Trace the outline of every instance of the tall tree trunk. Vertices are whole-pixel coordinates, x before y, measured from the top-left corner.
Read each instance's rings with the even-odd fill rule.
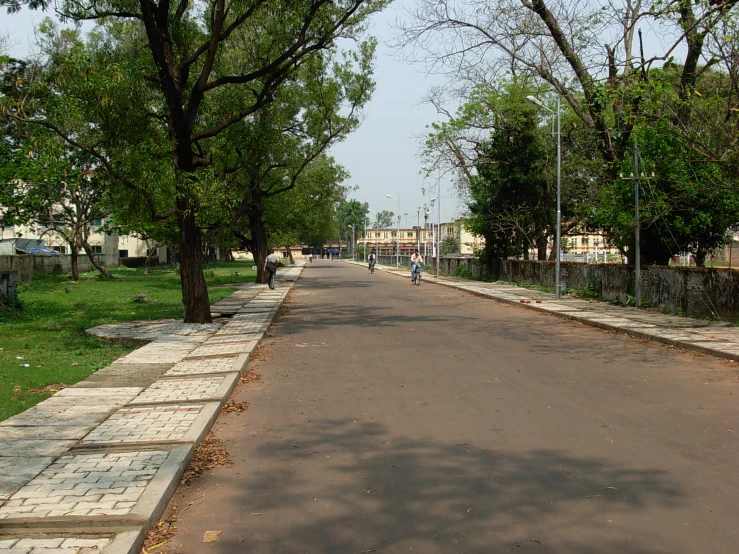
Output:
[[[267,235],[261,215],[261,203],[259,207],[249,219],[252,245],[252,252],[257,270],[257,277],[256,279],[258,283],[266,283],[267,279],[267,274],[264,270],[264,266],[267,255]]]
[[[697,267],[705,267],[705,263],[707,255],[706,251],[699,248],[693,254],[695,262]]]
[[[546,260],[547,241],[547,237],[543,232],[539,232],[536,237],[537,259],[540,260]]]
[[[201,231],[195,220],[195,216],[187,210],[182,210],[178,218],[179,230],[180,268],[183,304],[185,308],[184,323],[211,323],[212,321],[207,287],[203,273]]]
[[[75,242],[70,242],[71,268],[71,277],[73,281],[79,281],[78,251],[77,246]]]
[[[112,278],[112,275],[109,271],[95,256],[90,246],[86,240],[82,240],[81,243],[84,250],[87,256],[90,260],[93,266],[106,278]]]
[[[286,250],[287,253],[289,257],[290,263],[294,265],[295,263],[293,255],[289,244],[285,246]]]

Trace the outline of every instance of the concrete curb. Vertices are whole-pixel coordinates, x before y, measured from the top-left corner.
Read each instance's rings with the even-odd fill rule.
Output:
[[[604,330],[621,334],[634,338],[655,342],[685,350],[693,351],[733,361],[739,361],[739,354],[719,350],[686,341],[657,336],[637,330],[590,319],[566,312],[544,309],[540,305],[528,303],[522,303],[521,300],[531,300],[525,297],[514,299],[501,298],[493,295],[471,290],[452,282],[444,282],[434,277],[425,277],[425,282],[458,290],[477,296],[502,303],[516,306],[555,316],[561,318]],[[386,273],[400,277],[409,278],[404,274],[400,274],[398,270],[393,268],[375,267]],[[361,265],[356,262],[348,261],[351,265]]]

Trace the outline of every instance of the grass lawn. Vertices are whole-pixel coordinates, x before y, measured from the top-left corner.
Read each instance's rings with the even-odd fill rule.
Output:
[[[33,287],[20,286],[19,295],[23,309],[18,312],[0,307],[0,421],[21,412],[51,395],[55,384],[74,384],[141,345],[134,342],[113,342],[86,335],[84,330],[98,325],[123,321],[180,318],[183,314],[179,277],[173,269],[152,269],[149,276],[143,276],[143,269],[112,269],[114,279],[104,280],[97,272],[82,274],[79,282],[71,282],[67,276],[35,275]],[[251,270],[252,262],[220,262],[207,265],[205,272],[211,304],[237,290],[228,285],[255,281],[255,272]],[[144,293],[152,300],[148,303],[133,303],[133,296]],[[240,272],[240,276],[232,276],[232,272]]]

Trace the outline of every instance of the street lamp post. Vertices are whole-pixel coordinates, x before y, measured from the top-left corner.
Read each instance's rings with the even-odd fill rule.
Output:
[[[417,247],[420,253],[420,218],[421,206],[418,206],[417,211],[417,227],[416,231],[417,235]]]
[[[556,240],[555,277],[556,297],[558,300],[561,296],[561,286],[560,282],[561,270],[561,177],[561,97],[557,94],[557,129],[556,133],[557,139],[557,190],[556,207],[557,213]],[[548,111],[554,116],[554,112],[543,104],[539,99],[533,96],[527,96],[526,101],[540,108]]]
[[[400,210],[400,206],[399,193],[397,198],[389,194],[385,194],[387,198],[394,199],[397,201],[398,221],[397,238],[396,261],[396,268],[399,268],[399,251],[400,245],[399,241],[400,237],[399,238],[400,232],[400,223],[401,219]]]
[[[441,227],[440,229],[441,221],[441,182],[439,180],[438,185],[437,227],[438,232],[437,235],[437,254],[436,277],[439,278],[440,276],[441,254],[440,246],[441,242]]]
[[[372,212],[373,211],[368,209],[367,212],[364,217],[364,236],[363,234],[364,240],[364,261],[368,260],[367,259],[367,251],[366,253],[367,245],[367,224],[369,219],[368,214]]]
[[[352,231],[352,249],[353,261],[356,261],[355,250],[355,243],[356,245],[355,236],[355,225],[348,225],[351,227]]]
[[[424,261],[427,255],[428,235],[428,221],[430,210],[429,212],[428,204],[424,202]]]

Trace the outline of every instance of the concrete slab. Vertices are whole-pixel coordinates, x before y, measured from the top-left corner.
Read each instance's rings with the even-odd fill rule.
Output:
[[[63,426],[93,426],[101,422],[117,408],[116,404],[109,406],[87,406],[83,405],[63,406],[41,403],[0,423],[0,427],[33,427],[46,426],[50,427]]]
[[[75,440],[46,440],[42,439],[36,440],[30,439],[2,438],[2,448],[0,451],[0,458],[7,457],[17,457],[21,458],[33,456],[50,456],[55,457],[63,454],[78,442]]]
[[[76,384],[71,388],[80,388],[120,386],[126,387],[131,386],[145,387],[156,381],[159,377],[173,366],[175,362],[159,363],[128,363],[124,362],[119,360],[100,370],[83,381]]]
[[[0,458],[0,503],[7,501],[13,494],[19,490],[53,462],[54,457],[26,457]]]
[[[12,439],[45,440],[79,440],[89,432],[91,425],[86,425],[26,426],[22,425],[16,426],[11,424],[4,426],[0,426],[0,440],[4,442],[5,440]]]

